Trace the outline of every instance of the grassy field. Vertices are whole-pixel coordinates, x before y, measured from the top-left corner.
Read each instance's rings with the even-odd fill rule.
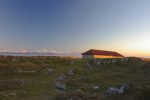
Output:
[[[87,100],[150,100],[150,62],[135,58],[130,58],[126,61],[120,61],[122,60],[117,58],[118,62],[105,64],[96,65],[92,63],[87,64],[88,61],[84,59],[78,59],[58,57],[20,57],[4,56],[0,56],[0,100],[73,100]],[[105,91],[110,87],[119,87],[121,83],[129,83],[130,85],[128,90],[126,90],[124,94],[120,95],[116,94],[108,97],[104,95]],[[64,81],[66,86],[66,90],[62,91],[58,91],[54,83],[58,77],[62,73],[67,77]],[[73,75],[68,75],[68,72],[70,69],[73,70]],[[93,86],[99,86],[99,89],[93,90]]]

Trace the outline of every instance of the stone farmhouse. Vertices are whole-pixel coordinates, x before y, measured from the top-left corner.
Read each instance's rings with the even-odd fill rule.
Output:
[[[91,49],[83,53],[82,54],[82,58],[88,58],[86,59],[93,58],[123,58],[124,56],[118,53],[113,51],[110,51],[100,50]]]

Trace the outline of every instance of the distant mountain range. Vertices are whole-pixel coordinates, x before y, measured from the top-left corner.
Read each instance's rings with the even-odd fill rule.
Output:
[[[0,52],[0,55],[9,56],[64,56],[75,57],[79,57],[80,58],[81,57],[81,53],[78,52],[74,53],[60,53],[46,52],[47,53],[43,52],[25,52],[27,53],[17,52],[18,53],[14,52]]]

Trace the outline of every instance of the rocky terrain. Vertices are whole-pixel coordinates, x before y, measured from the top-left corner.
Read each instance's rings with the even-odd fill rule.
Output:
[[[133,57],[131,58],[106,59],[93,59],[89,60],[83,59],[78,59],[66,57],[44,57],[40,56],[30,57],[24,57],[4,56],[0,56],[0,100],[150,100],[150,63],[147,59],[146,61],[142,59]]]

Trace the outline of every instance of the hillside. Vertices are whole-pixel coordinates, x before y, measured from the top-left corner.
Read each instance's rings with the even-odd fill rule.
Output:
[[[40,56],[34,57],[20,57],[4,56],[0,56],[0,100],[150,100],[150,61],[144,61],[138,58],[134,58],[112,59],[98,59],[94,60],[76,59],[71,58],[67,57],[66,58],[62,57],[44,57]],[[119,88],[122,83],[128,84],[128,88],[121,94],[113,94],[109,96],[106,96],[106,93],[109,87]]]

